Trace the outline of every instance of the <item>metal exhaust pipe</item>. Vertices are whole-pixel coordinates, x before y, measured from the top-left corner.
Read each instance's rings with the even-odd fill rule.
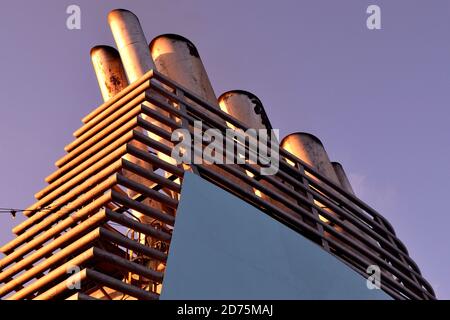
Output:
[[[293,133],[285,137],[281,142],[280,147],[288,151],[315,169],[316,171],[324,176],[334,183],[340,185],[336,174],[326,151],[321,141],[315,136],[311,134],[303,132],[296,132],[298,133]],[[314,199],[315,204],[332,215],[338,217],[336,213],[335,213],[320,202]],[[324,222],[328,224],[331,222],[324,217],[319,215],[319,218]],[[320,184],[326,187],[326,185],[312,175],[309,175]],[[325,232],[325,236],[335,239],[335,238],[327,232]],[[335,226],[334,228],[342,233],[342,228]]]
[[[314,168],[314,169],[327,178],[332,182],[346,190],[348,186],[342,184],[335,170],[321,141],[316,137],[308,133],[294,133],[289,135],[282,140],[281,146]],[[373,243],[377,243],[358,228],[348,221],[344,219],[318,201],[314,200],[315,203],[330,214],[338,218],[351,229],[363,236],[369,239]],[[336,225],[334,227],[338,232],[347,233],[343,228]],[[327,232],[325,232],[325,236],[332,238],[338,241],[336,238]],[[321,220],[328,224],[328,219],[321,216]],[[346,200],[337,193],[336,194],[344,203]],[[366,247],[366,245],[355,238],[355,241]],[[350,250],[352,248],[345,244]]]
[[[118,49],[129,83],[131,83],[137,80],[153,67],[153,63],[150,56],[146,43],[147,43],[145,36],[140,24],[139,20],[135,14],[127,10],[121,9],[112,10],[108,15],[108,22]],[[127,157],[127,160],[144,166],[145,169],[153,170],[152,166],[134,157]],[[136,141],[132,144],[142,149],[148,149],[142,144]],[[129,196],[135,196],[134,192],[130,190],[128,192]],[[150,182],[140,180],[147,186]],[[141,217],[145,220],[145,216]]]
[[[332,165],[340,183],[341,187],[347,192],[352,195],[356,195],[349,180],[343,167],[340,163],[336,162],[332,162]]]
[[[262,104],[261,100],[255,95],[249,92],[242,90],[234,90],[223,93],[218,99],[221,110],[227,113],[247,125],[247,127],[254,129],[264,129],[271,130],[272,126]]]
[[[338,178],[340,182],[340,185],[344,191],[354,196],[356,196],[356,195],[353,188],[343,167],[340,163],[336,162],[332,162],[332,165]],[[375,240],[370,237],[365,233],[361,231],[355,226],[349,222],[348,224],[356,230],[359,234],[364,236],[368,238],[373,244],[379,245],[376,240]],[[356,208],[356,210],[362,214],[363,214],[363,210],[359,209],[361,208]],[[366,247],[368,247],[364,244],[361,244]]]
[[[139,20],[135,14],[127,10],[121,9],[112,10],[108,15],[108,22],[118,49],[129,83],[131,83],[142,77],[145,73],[155,68],[149,52],[148,43],[146,39]],[[172,212],[171,209],[166,207],[157,201],[148,198],[143,202],[149,206],[161,210],[166,210]],[[156,220],[149,217],[137,211],[133,210],[133,214],[144,224],[154,224]],[[153,166],[142,160],[130,156],[130,161],[138,164],[145,169],[153,171]],[[134,180],[147,186],[151,185],[151,182],[130,172],[126,172],[126,177],[132,177]],[[157,243],[151,238],[139,233],[139,241],[152,247]],[[143,119],[168,131],[168,128],[152,118],[142,114]],[[167,144],[161,137],[143,130],[143,133],[153,139]],[[159,264],[158,261],[150,260],[147,265],[152,269],[156,270]],[[141,149],[146,150],[149,149],[140,142],[134,141],[131,143]],[[164,160],[170,163],[172,159],[161,153],[157,153],[159,158]],[[143,103],[147,106],[163,114],[166,114],[149,103]],[[127,192],[130,197],[134,197],[138,194],[129,188]]]
[[[189,40],[179,35],[173,34],[163,34],[153,39],[149,45],[150,51],[157,71],[177,83],[189,90],[210,104],[210,105],[219,109],[218,101],[198,51],[194,44]],[[220,172],[228,178],[247,190],[252,190],[252,188],[240,180],[219,167],[214,167],[216,171]],[[205,111],[208,116],[225,125],[225,121],[211,112]]]
[[[285,149],[311,166],[319,173],[326,177],[335,184],[340,185],[338,178],[336,174],[326,151],[322,143],[318,138],[311,134],[302,132],[298,132],[289,135],[284,138],[281,143],[281,147]]]
[[[147,40],[143,31],[139,20],[135,14],[127,10],[121,9],[112,10],[108,15],[108,22],[121,57],[122,62],[129,81],[131,83],[137,80],[150,70],[155,68],[151,58]],[[148,116],[142,115],[143,118],[151,123],[164,129],[169,131],[168,127]],[[147,106],[157,111],[166,116],[169,115],[165,112],[148,103],[143,103]],[[149,132],[149,137],[153,139],[168,144],[162,138]],[[162,153],[158,153],[158,157],[171,163],[171,159]]]
[[[127,78],[119,53],[116,49],[109,46],[96,46],[91,49],[90,55],[92,63],[104,102],[109,100],[126,87],[128,86],[128,82]]]
[[[161,73],[194,93],[214,106],[218,106],[217,99],[198,51],[194,44],[189,40],[179,35],[173,34],[165,34],[157,37],[152,40],[149,46],[151,54],[157,70]]]
[[[130,84],[137,80],[150,70],[156,68],[151,57],[146,38],[138,18],[135,14],[127,10],[121,9],[112,10],[108,15],[108,21],[119,52],[121,57],[122,62]],[[165,129],[169,129],[162,124],[144,115],[143,118],[160,127]],[[148,103],[144,104],[168,117],[168,113],[163,111],[156,107]],[[157,140],[161,140],[158,136],[150,134],[150,137]]]
[[[222,111],[223,111],[245,124],[248,128],[257,130],[262,129],[270,130],[272,127],[264,109],[262,102],[257,96],[249,92],[242,90],[234,90],[223,93],[218,99],[219,105]],[[254,193],[258,196],[275,204],[275,202],[259,190],[252,188]],[[260,182],[268,187],[273,187],[263,180]],[[227,124],[230,128],[235,129],[235,128],[232,124],[228,123]],[[246,171],[247,175],[252,176],[254,175],[250,172]],[[274,143],[278,143],[278,141],[274,141]]]
[[[155,67],[151,58],[146,39],[139,20],[135,14],[127,10],[121,9],[112,10],[108,15],[108,22],[110,27],[119,52],[129,81],[131,83],[143,76],[149,70]]]

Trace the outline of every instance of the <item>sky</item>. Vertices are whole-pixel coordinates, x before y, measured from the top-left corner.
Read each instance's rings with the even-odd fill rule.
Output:
[[[450,299],[450,256],[448,230],[450,210],[445,201],[450,194],[450,2],[445,0],[400,0],[393,1],[375,0],[295,0],[291,1],[241,0],[126,1],[72,0],[6,1],[2,2],[0,25],[1,50],[0,55],[0,207],[26,208],[34,202],[33,195],[45,186],[44,178],[55,169],[54,162],[64,155],[63,147],[73,140],[72,133],[81,126],[81,119],[102,102],[89,57],[90,48],[99,44],[114,45],[106,19],[108,11],[117,8],[129,9],[139,16],[148,41],[163,33],[177,33],[188,38],[196,44],[217,95],[229,90],[242,89],[255,93],[262,101],[274,128],[280,129],[281,137],[296,131],[310,132],[321,139],[331,159],[343,164],[359,197],[387,218],[441,299]],[[24,218],[0,214],[0,244],[14,238],[10,229]],[[73,3],[81,7],[81,30],[68,30],[66,26],[66,8]],[[381,8],[381,30],[369,30],[366,25],[367,7],[374,4]]]

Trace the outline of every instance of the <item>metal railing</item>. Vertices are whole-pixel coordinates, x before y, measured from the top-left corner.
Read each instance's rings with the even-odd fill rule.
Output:
[[[172,131],[183,127],[193,133],[193,121],[202,121],[203,131],[212,128],[224,131],[231,125],[236,128],[247,130],[245,125],[154,70],[150,72],[83,118],[84,125],[74,133],[75,140],[65,147],[67,154],[56,162],[58,169],[45,179],[50,184],[36,194],[37,202],[28,208],[28,219],[14,228],[17,238],[0,248],[7,256],[0,260],[0,281],[5,283],[0,289],[0,296],[11,298],[51,299],[61,297],[86,299],[99,288],[108,287],[138,299],[156,299],[159,295],[134,286],[130,273],[158,284],[163,283],[163,272],[146,269],[130,252],[165,262],[171,235],[170,229],[162,230],[142,223],[127,214],[131,209],[144,214],[167,226],[173,226],[185,170],[190,170],[242,199],[321,246],[325,250],[365,277],[369,276],[366,271],[368,266],[377,265],[381,270],[381,288],[396,299],[436,299],[432,287],[423,277],[418,267],[408,254],[406,247],[396,236],[394,229],[384,217],[359,199],[346,192],[287,151],[280,148],[280,170],[273,176],[259,175],[259,164],[222,165],[218,164],[177,165],[170,159],[173,146],[171,139]],[[128,233],[107,228],[112,222],[167,244],[161,248],[149,248],[141,244]],[[75,295],[64,286],[70,277],[63,272],[68,260],[80,267],[79,278],[84,288]],[[131,161],[129,156],[152,165],[153,171],[146,169]],[[116,254],[101,249],[111,245],[118,246]],[[161,204],[160,208],[148,206],[146,198]],[[119,269],[116,278],[107,274],[112,267]],[[127,188],[138,195],[132,198],[126,194]]]
[[[245,182],[275,201],[275,204],[260,197],[251,192],[240,189],[224,175],[219,174],[214,167],[198,166],[199,174],[214,183],[225,187],[243,199],[255,205],[270,215],[313,239],[325,249],[344,261],[360,273],[367,277],[367,266],[377,264],[382,270],[382,288],[396,298],[431,299],[435,298],[431,285],[423,278],[417,265],[409,256],[405,245],[396,237],[394,229],[384,217],[362,201],[342,189],[301,160],[285,150],[280,149],[280,171],[274,176],[258,176],[259,170],[252,165],[244,164],[239,166],[253,173],[258,179],[253,178],[233,166],[217,165],[220,169]],[[226,123],[232,124],[236,128],[248,130],[244,124],[214,106],[207,103],[194,94],[154,71],[146,101],[188,122],[192,126],[194,121],[202,120],[205,131],[208,127],[223,130],[229,129]],[[154,98],[156,93],[168,100],[169,104]],[[205,110],[216,115],[218,118],[206,116]],[[318,205],[315,200],[326,206],[327,210]],[[177,105],[179,110],[175,110],[170,103]],[[293,198],[298,203],[293,203]]]

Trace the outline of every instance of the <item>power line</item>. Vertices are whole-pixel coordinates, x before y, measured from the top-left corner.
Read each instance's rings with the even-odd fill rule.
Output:
[[[17,213],[34,213],[45,210],[49,210],[53,208],[55,208],[55,206],[48,206],[46,207],[34,209],[26,209],[8,208],[4,208],[0,207],[0,214],[4,213],[11,214],[13,218],[15,218]]]

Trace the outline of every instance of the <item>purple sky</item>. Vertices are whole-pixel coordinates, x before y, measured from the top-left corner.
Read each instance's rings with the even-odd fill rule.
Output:
[[[434,0],[432,6],[428,0],[367,1],[363,0],[223,1],[99,1],[63,0],[19,1],[1,1],[0,38],[3,44],[0,53],[0,177],[0,207],[24,208],[33,203],[33,194],[45,186],[43,178],[54,170],[54,162],[64,154],[63,147],[72,141],[72,132],[80,127],[82,117],[102,102],[89,59],[89,50],[93,45],[114,43],[105,19],[109,10],[120,7],[134,11],[140,18],[148,40],[162,33],[178,33],[190,39],[197,45],[217,94],[233,89],[249,90],[260,97],[275,128],[280,128],[282,136],[294,131],[306,131],[317,135],[325,145],[332,160],[341,162],[349,174],[358,195],[388,218],[440,298],[450,299],[450,256],[448,230],[450,222],[449,206],[445,202],[450,195],[450,127],[450,0]],[[82,29],[77,31],[66,30],[66,7],[71,4],[80,5],[82,12]],[[382,30],[370,31],[366,28],[366,9],[369,4],[378,4],[382,11]],[[0,244],[12,238],[11,228],[21,220],[5,214],[0,216],[1,229]]]

